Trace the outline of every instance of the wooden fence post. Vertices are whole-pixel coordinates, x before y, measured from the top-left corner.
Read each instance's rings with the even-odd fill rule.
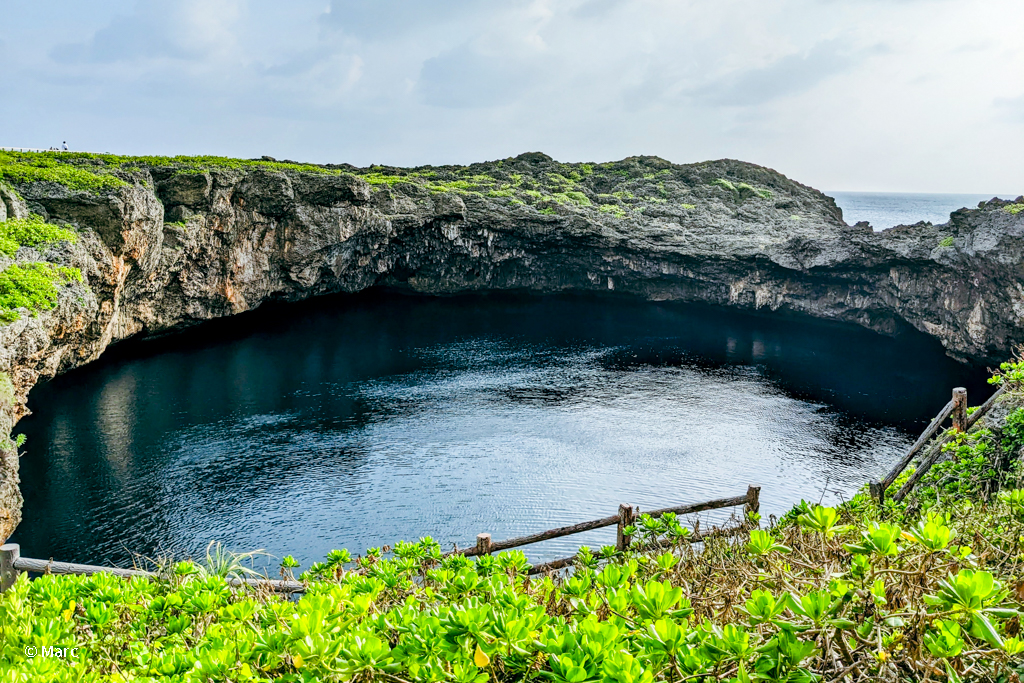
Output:
[[[5,544],[0,547],[0,592],[4,592],[12,586],[18,578],[20,572],[14,567],[14,563],[20,558],[20,546],[17,544]]]
[[[476,540],[476,554],[479,556],[489,555],[491,552],[492,542],[490,533],[482,533],[477,535]]]
[[[621,552],[628,548],[631,541],[631,537],[624,534],[625,527],[633,525],[637,518],[636,510],[631,506],[624,504],[620,504],[619,509],[619,519],[617,528],[616,549]]]
[[[954,404],[954,408],[952,414],[953,428],[957,431],[962,432],[966,431],[967,421],[967,395],[966,388],[961,387],[953,388],[952,395]]]
[[[744,507],[744,513],[745,521],[748,514],[752,512],[757,514],[759,511],[759,500],[760,486],[748,485],[747,497],[747,501]]]
[[[871,497],[881,506],[884,502],[884,497],[885,491],[882,484],[877,481],[873,480],[869,482],[869,488]]]

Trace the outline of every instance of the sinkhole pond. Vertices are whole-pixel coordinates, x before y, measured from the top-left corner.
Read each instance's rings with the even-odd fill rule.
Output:
[[[235,551],[265,550],[256,566],[270,567],[288,553],[307,566],[336,548],[363,550],[430,535],[446,549],[473,544],[477,532],[490,532],[495,540],[611,515],[622,502],[650,509],[745,493],[748,483],[760,484],[762,515],[780,515],[801,499],[836,502],[888,469],[959,385],[967,386],[972,405],[988,396],[984,370],[961,365],[944,356],[937,342],[912,332],[893,339],[856,329],[788,319],[747,316],[717,309],[609,298],[481,296],[433,299],[374,292],[269,308],[154,340],[132,341],[112,348],[102,360],[34,388],[29,404],[34,413],[17,426],[29,438],[21,462],[24,520],[14,535],[24,556],[100,564],[128,564],[139,558],[201,556],[212,539]],[[614,541],[614,527],[524,548],[533,562],[572,554],[581,543],[594,547]],[[728,510],[702,514],[701,526],[727,522]]]

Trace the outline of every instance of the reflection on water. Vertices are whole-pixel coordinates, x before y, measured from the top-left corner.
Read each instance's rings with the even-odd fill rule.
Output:
[[[247,316],[111,354],[106,360],[36,388],[31,397],[32,416],[18,425],[29,437],[29,453],[21,460],[26,519],[15,535],[25,555],[81,562],[125,562],[137,554],[199,554],[212,538],[238,550],[266,549],[278,557],[290,552],[307,564],[339,546],[355,550],[430,535],[445,545],[470,543],[483,530],[497,539],[612,514],[623,501],[649,509],[745,492],[748,483],[760,483],[763,514],[779,514],[800,498],[836,500],[887,468],[957,385],[967,383],[975,403],[980,397],[979,377],[947,359],[932,341],[916,337],[893,340],[856,330],[740,316],[725,312],[619,300],[474,298],[422,299],[377,295],[319,300],[314,304]],[[606,544],[613,529],[532,546],[531,559],[572,553],[579,543]]]

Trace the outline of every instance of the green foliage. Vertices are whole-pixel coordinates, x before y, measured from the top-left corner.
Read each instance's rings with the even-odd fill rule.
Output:
[[[8,373],[0,372],[0,403],[13,403],[15,395],[13,383]]]
[[[599,211],[610,214],[618,218],[624,218],[626,215],[626,211],[621,207],[615,204],[603,204],[599,206]]]
[[[52,309],[56,304],[59,288],[73,281],[81,282],[82,274],[78,269],[53,265],[48,263],[30,263],[24,265],[12,264],[0,273],[0,323],[10,323],[19,319],[18,308],[27,308],[33,315],[37,315],[40,311]]]
[[[749,553],[755,556],[764,556],[773,552],[786,553],[791,552],[790,548],[778,542],[772,533],[766,530],[755,529],[750,531],[750,539],[746,546]]]
[[[735,190],[742,196],[755,195],[763,199],[771,199],[773,195],[771,191],[763,188],[757,188],[747,183],[742,182],[735,185]]]
[[[939,241],[939,246],[945,248],[954,247],[954,238],[951,236],[947,236]]]
[[[1024,384],[1024,360],[1018,356],[1008,361],[1001,363],[998,370],[988,379],[988,383],[998,385],[1002,385],[1005,383],[1011,383],[1018,387]]]
[[[684,203],[680,205],[682,209],[691,210],[696,208],[696,205],[692,204]]]
[[[375,172],[360,176],[368,183],[374,186],[379,185],[390,186],[402,182],[408,182],[407,178],[403,176],[382,174],[383,173]]]
[[[995,488],[998,475],[993,460],[995,446],[992,431],[985,429],[980,429],[967,433],[952,433],[950,441],[945,444],[942,449],[947,455],[947,459],[937,463],[923,476],[914,495],[927,507],[935,503],[939,497],[964,498],[977,498],[984,492]]]
[[[848,527],[836,526],[838,519],[838,511],[834,508],[816,505],[808,511],[798,516],[797,521],[800,526],[819,533],[826,538],[832,538],[836,533],[840,533],[846,531]]]
[[[1024,446],[1024,408],[1018,408],[1006,416],[1001,432],[1001,446],[1004,452],[1013,455],[1018,454]]]
[[[21,246],[40,247],[60,241],[77,242],[77,234],[71,229],[54,225],[46,222],[39,216],[34,214],[25,219],[19,219],[13,218],[0,223],[0,253],[13,258]]]
[[[0,598],[0,668],[14,680],[98,681],[406,681],[410,683],[510,681],[653,683],[657,681],[806,681],[843,679],[839,674],[855,665],[862,680],[879,680],[895,669],[913,681],[952,662],[960,671],[971,669],[981,681],[1024,665],[1024,644],[1013,629],[1020,605],[999,573],[1013,577],[1024,520],[1001,499],[989,508],[962,514],[958,522],[973,530],[983,529],[1002,552],[980,552],[969,567],[951,544],[954,511],[928,514],[916,523],[874,520],[862,526],[843,523],[854,510],[870,515],[870,508],[801,505],[788,523],[771,530],[756,529],[735,544],[725,539],[707,539],[701,552],[692,552],[675,516],[640,516],[633,530],[639,545],[622,553],[581,549],[573,575],[526,578],[531,565],[521,551],[481,557],[444,556],[434,539],[396,543],[390,556],[372,548],[354,564],[348,551],[335,551],[300,577],[307,582],[305,596],[292,601],[249,588],[232,588],[222,574],[180,561],[162,580],[123,579],[107,575],[23,577]],[[76,658],[28,658],[25,648],[80,647]],[[286,556],[280,565],[289,575],[298,563]],[[660,548],[652,553],[639,547],[653,543]]]
[[[1016,215],[1024,211],[1024,203],[1015,203],[1003,207],[1003,210],[1012,215]]]
[[[730,181],[722,178],[718,178],[710,182],[711,185],[720,187],[727,190],[731,192],[736,192],[737,190],[736,186]]]
[[[78,165],[70,163],[74,157],[53,152],[39,153],[0,152],[0,177],[12,183],[51,182],[63,185],[71,189],[92,192],[99,192],[129,185],[127,182],[111,174],[109,169],[104,166]]]

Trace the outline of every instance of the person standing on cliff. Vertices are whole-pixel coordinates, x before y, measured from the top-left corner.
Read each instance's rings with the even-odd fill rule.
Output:
[[[64,141],[62,146],[62,150],[66,152],[68,149],[67,143],[68,142]]]

